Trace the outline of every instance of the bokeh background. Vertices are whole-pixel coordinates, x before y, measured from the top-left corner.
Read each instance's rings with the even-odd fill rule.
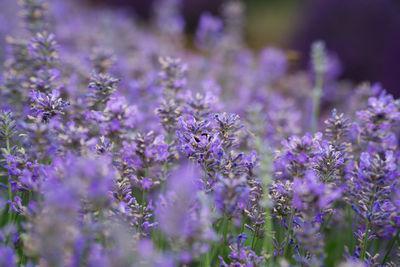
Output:
[[[311,42],[320,38],[326,42],[328,49],[335,52],[343,64],[342,79],[351,79],[356,82],[366,81],[381,82],[385,88],[396,96],[400,97],[400,1],[396,0],[259,0],[246,0],[247,12],[246,35],[249,45],[255,49],[259,49],[266,45],[273,45],[299,52],[301,65],[307,65],[308,53]],[[187,23],[187,33],[190,34],[194,29],[200,14],[205,11],[218,14],[222,0],[183,0],[183,10]],[[92,4],[109,4],[115,6],[132,8],[143,18],[147,17],[151,8],[152,1],[134,0],[92,0]]]
[[[245,0],[246,6],[246,40],[251,48],[258,50],[267,45],[277,46],[286,50],[296,52],[299,64],[303,67],[307,66],[310,44],[315,40],[324,40],[329,50],[334,51],[342,63],[343,71],[340,78],[345,79],[350,79],[356,82],[366,81],[375,82],[381,82],[386,89],[399,98],[400,93],[400,0],[253,0]],[[223,0],[182,0],[182,9],[186,22],[186,32],[189,40],[195,30],[198,19],[203,12],[207,11],[217,15],[220,11]],[[108,8],[124,9],[145,21],[151,14],[153,0],[81,0],[82,4],[93,6],[104,6]],[[16,1],[0,0],[2,10],[0,14],[0,48],[4,51],[4,37],[7,33],[7,27],[14,22],[7,15],[14,6]]]

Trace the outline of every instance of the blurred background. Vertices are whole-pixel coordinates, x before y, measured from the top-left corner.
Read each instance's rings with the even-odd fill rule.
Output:
[[[288,50],[297,52],[299,63],[303,68],[309,64],[308,59],[310,44],[316,40],[324,40],[329,50],[335,52],[343,65],[342,79],[350,79],[356,82],[366,81],[382,83],[383,87],[396,96],[400,98],[400,51],[400,0],[252,0],[243,0],[246,4],[246,41],[251,48],[258,52],[264,46],[275,46]],[[186,22],[186,32],[189,39],[195,31],[198,20],[201,14],[206,11],[218,15],[224,0],[182,0],[182,9]],[[109,8],[125,9],[145,21],[151,15],[153,0],[80,0],[90,6],[103,6]],[[7,6],[15,5],[14,1],[6,0],[0,0],[3,9],[0,13],[0,32],[6,33],[8,29],[2,29],[11,23],[7,17]],[[1,36],[0,47],[4,42],[4,36]]]
[[[398,97],[400,96],[400,80],[399,76],[400,66],[400,0],[265,0],[245,0],[247,8],[246,37],[249,46],[257,51],[266,45],[271,45],[299,52],[300,61],[303,66],[308,65],[308,56],[310,44],[315,40],[320,39],[326,42],[328,49],[335,52],[344,66],[341,78],[354,80],[356,82],[364,81],[381,82],[386,89]],[[207,11],[217,15],[224,0],[183,0],[183,12],[187,23],[186,32],[190,35],[195,29],[198,19],[202,12]],[[131,8],[136,14],[145,19],[150,15],[152,0],[90,0],[91,4],[102,5],[111,5],[117,7]]]

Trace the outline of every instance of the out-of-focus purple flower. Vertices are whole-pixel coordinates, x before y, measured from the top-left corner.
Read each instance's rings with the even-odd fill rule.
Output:
[[[108,194],[112,189],[113,182],[117,173],[112,167],[110,159],[106,156],[98,157],[93,156],[81,157],[72,154],[68,154],[63,158],[55,158],[51,166],[46,171],[47,179],[53,181],[58,181],[65,186],[71,184],[76,191],[75,193],[80,200],[84,201],[93,208],[103,208],[107,206],[109,202]],[[87,168],[87,166],[91,166],[91,168]]]
[[[217,17],[215,17],[208,13],[203,13],[200,18],[196,33],[196,44],[199,48],[206,49],[212,49],[216,44],[219,40],[221,36],[223,27],[223,23],[221,19]]]
[[[182,64],[181,59],[177,58],[167,57],[162,57],[158,59],[162,67],[162,69],[159,74],[159,78],[161,86],[165,89],[165,92],[170,94],[179,92],[187,83],[186,74],[188,67],[186,64]]]
[[[114,64],[116,60],[115,55],[112,51],[112,50],[106,48],[100,47],[95,47],[92,51],[89,57],[90,60],[93,68],[96,73],[106,73],[109,68]]]
[[[21,15],[27,29],[32,33],[34,33],[45,30],[47,27],[48,19],[48,5],[44,1],[40,0],[24,0],[20,2],[22,8]]]
[[[395,189],[394,195],[392,201],[391,201],[394,208],[393,210],[394,210],[391,215],[391,219],[394,227],[400,229],[400,189],[398,185],[397,186]]]
[[[249,200],[249,195],[250,189],[248,186],[244,177],[227,177],[219,176],[214,187],[214,194],[216,207],[223,216],[228,216],[228,218],[235,216],[245,209]]]
[[[230,47],[241,46],[243,41],[244,19],[245,10],[245,6],[242,2],[238,1],[230,1],[225,3],[222,7],[222,16],[224,20],[225,28],[224,34],[225,42],[233,42],[228,44]]]
[[[272,47],[266,47],[261,51],[258,64],[259,64],[258,75],[261,82],[267,83],[271,83],[275,82],[279,79],[285,75],[288,67],[286,56],[283,51]]]
[[[64,89],[61,87],[63,86],[56,86],[55,83],[58,78],[59,78],[60,74],[58,70],[56,69],[49,69],[44,66],[40,66],[38,70],[34,71],[34,73],[29,79],[30,86],[31,90],[37,91],[45,93],[50,93],[51,91]]]
[[[16,257],[12,248],[1,245],[0,246],[0,266],[3,267],[15,267],[17,266]]]
[[[155,14],[156,24],[161,33],[167,36],[172,37],[180,36],[183,32],[185,24],[184,20],[180,13],[180,9],[182,1],[180,0],[156,0],[154,6],[154,10]]]
[[[148,239],[142,239],[138,241],[137,246],[137,253],[141,263],[134,263],[133,267],[139,267],[143,265],[141,264],[145,264],[148,266],[154,266],[171,267],[175,266],[175,263],[172,257],[167,255],[164,255],[156,250],[152,241]]]
[[[79,126],[73,121],[68,121],[65,126],[63,125],[61,129],[59,129],[58,137],[60,141],[60,146],[64,153],[80,153],[84,149],[88,135],[88,129],[83,127],[84,126]]]
[[[147,178],[143,178],[142,181],[142,188],[145,189],[150,189],[153,183]]]
[[[98,73],[93,72],[91,76],[91,80],[88,87],[90,91],[88,96],[89,100],[89,105],[96,109],[98,105],[106,103],[109,99],[110,95],[112,95],[116,90],[117,85],[120,79],[115,78],[108,74]]]
[[[45,32],[39,32],[34,36],[32,38],[30,42],[28,47],[30,53],[35,60],[35,64],[37,64],[38,68],[45,68],[46,70],[50,70],[54,67],[56,63],[58,58],[58,54],[56,48],[56,44],[55,35],[51,33]]]
[[[215,95],[211,92],[207,92],[204,94],[199,93],[193,94],[192,91],[188,91],[182,96],[183,108],[183,113],[193,116],[196,120],[207,119],[213,110],[214,111],[217,105],[217,99]]]
[[[159,222],[160,227],[165,234],[171,239],[174,245],[179,247],[181,255],[190,254],[189,258],[185,257],[188,262],[202,254],[207,252],[209,248],[208,243],[215,238],[213,231],[210,227],[210,212],[205,202],[201,201],[199,186],[196,177],[196,173],[198,173],[192,165],[188,165],[179,170],[170,177],[168,181],[167,193],[160,198],[156,212]]]

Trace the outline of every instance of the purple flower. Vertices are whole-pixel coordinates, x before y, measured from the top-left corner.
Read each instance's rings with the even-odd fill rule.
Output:
[[[47,68],[49,70],[53,68],[58,58],[55,36],[54,34],[45,31],[36,33],[34,37],[30,41],[28,48],[30,53],[35,60],[35,62],[38,66]]]
[[[143,178],[142,181],[142,188],[146,190],[146,189],[150,189],[153,183],[147,178]]]
[[[0,246],[0,266],[3,267],[13,267],[17,266],[16,257],[12,248],[1,245]]]
[[[214,194],[216,207],[223,216],[227,216],[229,217],[237,215],[246,208],[249,197],[250,188],[248,186],[244,177],[240,178],[236,177],[227,177],[219,176],[214,187]]]
[[[360,157],[359,165],[353,172],[348,182],[349,186],[349,193],[352,196],[351,203],[358,215],[366,221],[372,223],[374,226],[381,227],[386,224],[390,213],[385,209],[389,207],[383,204],[388,200],[390,200],[392,191],[396,183],[396,178],[398,174],[397,167],[395,163],[396,159],[392,151],[386,151],[385,155],[382,156],[374,153],[363,152]]]
[[[231,252],[228,256],[231,261],[229,264],[225,262],[223,258],[220,255],[219,257],[221,261],[220,266],[228,267],[243,266],[249,266],[253,267],[260,266],[264,263],[265,259],[261,256],[259,256],[252,250],[248,247],[244,246],[244,242],[246,241],[247,237],[245,233],[241,233],[237,238],[236,242],[230,246]]]
[[[9,211],[8,212],[14,211],[19,214],[23,214],[25,209],[22,204],[22,200],[19,196],[15,196],[14,199],[14,201],[8,200],[9,207]]]
[[[168,181],[167,193],[161,197],[156,210],[156,214],[158,218],[160,227],[165,234],[173,240],[174,245],[179,247],[181,253],[185,254],[188,253],[192,256],[186,259],[189,263],[192,257],[196,257],[207,252],[209,247],[207,244],[215,238],[213,231],[210,227],[210,215],[207,204],[202,199],[196,177],[196,173],[198,173],[192,165],[188,165],[179,170],[170,177]]]
[[[34,115],[39,117],[45,122],[46,122],[55,116],[59,115],[64,114],[63,109],[70,104],[68,102],[64,101],[59,97],[60,95],[59,91],[55,90],[50,93],[46,94],[38,91],[31,91],[31,95],[32,109]]]
[[[10,111],[6,110],[2,109],[4,110],[0,110],[0,138],[3,139],[11,139],[16,133],[16,122],[13,118],[13,113]]]
[[[323,183],[313,171],[307,171],[303,179],[299,178],[295,178],[293,182],[293,204],[298,210],[303,212],[310,213],[310,212],[315,215],[319,212],[330,207],[334,201],[338,199],[341,195],[341,190],[336,188],[336,189],[329,185]]]
[[[217,18],[208,13],[203,13],[200,18],[196,32],[196,45],[200,48],[207,49],[211,49],[214,47],[221,37],[223,27],[223,23],[221,19]]]
[[[394,124],[400,120],[399,104],[394,100],[392,96],[383,91],[376,97],[370,97],[368,100],[368,105],[367,109],[360,111],[356,113],[357,117],[361,120],[361,126],[360,133],[364,140],[371,143],[375,143],[375,146],[379,151],[380,147],[393,149],[393,142],[396,147],[397,145],[397,137],[394,142],[392,140],[393,136],[390,131]]]
[[[271,83],[275,82],[279,79],[285,75],[288,67],[286,56],[283,51],[272,47],[265,47],[261,52],[259,58],[259,78],[262,82]]]
[[[186,74],[188,66],[181,63],[181,59],[177,58],[166,57],[158,59],[162,67],[162,71],[159,74],[159,78],[161,86],[162,86],[167,94],[174,93],[176,94],[179,91],[185,86],[187,82],[186,78]]]
[[[93,71],[91,78],[91,80],[88,87],[89,87],[90,92],[88,96],[89,100],[89,105],[95,109],[96,109],[98,105],[106,103],[111,95],[116,91],[117,85],[120,79],[115,78],[108,74],[101,74],[103,73],[98,74]]]

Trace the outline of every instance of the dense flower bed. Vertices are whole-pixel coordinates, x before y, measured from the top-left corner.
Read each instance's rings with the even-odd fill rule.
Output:
[[[0,266],[331,266],[400,266],[399,248],[400,206],[398,134],[400,118],[400,103],[377,84],[354,85],[337,79],[341,66],[336,56],[327,50],[323,42],[316,42],[311,46],[310,70],[297,70],[295,54],[268,46],[258,54],[247,48],[243,39],[244,7],[240,1],[228,1],[223,7],[221,18],[208,14],[202,16],[193,41],[195,48],[185,48],[184,22],[179,15],[179,0],[160,0],[155,3],[152,22],[146,25],[120,10],[88,9],[79,1],[52,0],[48,3],[41,0],[22,0],[19,15],[23,28],[10,24],[13,34],[7,37],[7,49],[1,82],[0,143],[1,147],[0,242]],[[6,0],[1,5],[12,5]]]

